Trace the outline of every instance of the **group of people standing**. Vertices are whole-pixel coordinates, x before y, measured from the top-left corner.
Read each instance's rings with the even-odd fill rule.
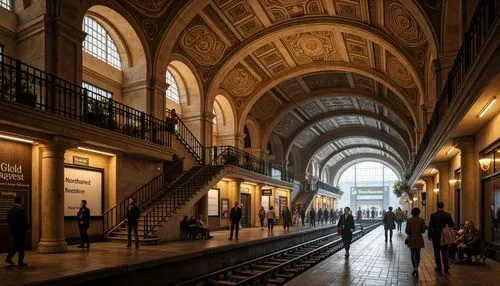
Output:
[[[308,220],[310,226],[314,227],[316,226],[316,222],[321,225],[328,224],[335,224],[339,217],[343,215],[343,213],[342,209],[337,210],[331,209],[330,210],[326,209],[322,210],[320,207],[317,212],[314,208],[311,208],[309,212],[307,218],[305,212],[301,214],[302,226],[306,225],[305,224],[305,220]]]

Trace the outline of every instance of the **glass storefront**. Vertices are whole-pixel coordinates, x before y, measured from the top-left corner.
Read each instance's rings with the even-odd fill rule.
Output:
[[[484,236],[487,241],[491,241],[496,243],[500,243],[500,165],[500,143],[499,143],[482,154],[481,159],[487,159],[488,161],[486,164],[480,161],[482,176],[482,202],[483,218],[482,227],[484,231]]]

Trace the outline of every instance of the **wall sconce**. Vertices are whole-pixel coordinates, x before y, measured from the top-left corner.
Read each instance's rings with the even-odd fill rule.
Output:
[[[479,162],[481,169],[486,172],[487,171],[489,170],[492,159],[488,158],[482,158],[484,159],[480,159]]]
[[[440,190],[438,189],[440,188],[437,188],[433,189],[433,192],[436,194],[438,194]]]
[[[450,178],[449,183],[452,188],[454,188],[457,182],[459,182],[459,180],[457,179],[451,179]]]
[[[417,197],[414,197],[413,200],[414,201],[416,202],[418,199]]]

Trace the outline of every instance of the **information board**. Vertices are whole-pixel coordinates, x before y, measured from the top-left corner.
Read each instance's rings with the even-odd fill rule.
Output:
[[[64,170],[64,216],[76,216],[81,204],[81,200],[86,200],[91,216],[98,216],[102,215],[103,173],[101,170],[94,170],[75,167],[66,166]]]
[[[219,216],[219,189],[210,189],[208,192],[208,216]]]

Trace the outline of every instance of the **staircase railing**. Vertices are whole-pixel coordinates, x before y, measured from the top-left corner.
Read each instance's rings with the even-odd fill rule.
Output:
[[[482,0],[478,5],[467,30],[452,67],[448,74],[446,82],[442,91],[424,135],[421,141],[409,174],[412,175],[416,168],[429,144],[432,137],[444,117],[449,109],[450,105],[463,84],[468,72],[478,56],[487,39],[490,32],[500,16],[500,0]]]
[[[191,197],[194,193],[200,191],[197,189],[193,189],[194,182],[208,182],[214,175],[220,171],[220,168],[212,168],[215,166],[221,166],[220,162],[224,162],[221,158],[227,154],[227,150],[221,153],[186,180],[174,190],[169,191],[167,194],[152,207],[147,212],[142,215],[144,223],[144,238],[147,238],[150,233],[154,230],[168,217],[172,215],[175,211],[181,207],[185,201]],[[186,187],[189,191],[183,191]],[[207,174],[205,170],[209,170]]]
[[[204,155],[203,153],[204,149],[203,145],[199,141],[189,129],[177,114],[173,113],[170,109],[165,109],[166,120],[169,124],[170,128],[176,133],[181,141],[192,153],[195,158],[200,164],[204,164]]]
[[[105,236],[117,227],[125,220],[125,216],[128,209],[128,201],[133,198],[136,199],[137,205],[142,208],[150,203],[153,199],[157,197],[165,191],[168,184],[172,181],[169,177],[170,170],[182,163],[184,161],[179,160],[161,173],[136,191],[123,199],[114,206],[103,213],[103,232]]]
[[[56,76],[26,64],[19,60],[0,54],[0,100],[15,102],[46,112],[85,123],[149,142],[171,148],[171,133],[167,129],[165,121],[158,119],[138,110],[86,89],[78,85],[62,79]]]

